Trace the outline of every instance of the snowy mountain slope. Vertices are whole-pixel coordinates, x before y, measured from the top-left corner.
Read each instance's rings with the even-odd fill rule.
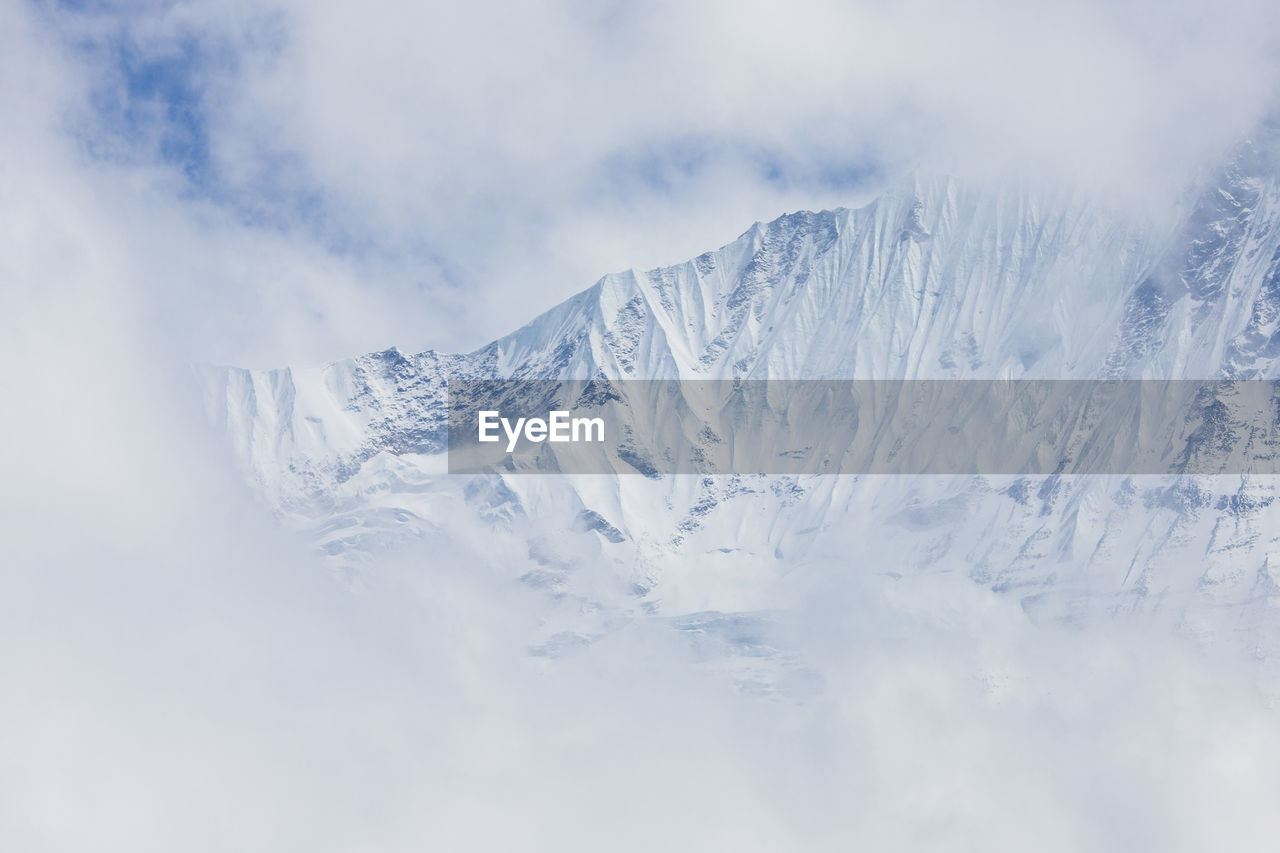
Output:
[[[862,209],[791,214],[751,228],[731,244],[674,267],[614,274],[504,338],[468,355],[376,353],[313,369],[202,369],[209,409],[270,506],[307,530],[339,565],[356,566],[370,554],[444,524],[463,506],[498,535],[518,538],[540,568],[523,577],[567,604],[565,622],[548,636],[590,638],[621,613],[651,613],[685,620],[691,613],[767,611],[777,579],[815,561],[882,573],[956,572],[1018,599],[1038,617],[1080,621],[1129,610],[1158,615],[1193,631],[1237,632],[1250,648],[1274,649],[1280,510],[1270,480],[1238,477],[924,478],[862,477],[451,477],[444,474],[447,378],[933,378],[1276,377],[1280,368],[1280,147],[1275,129],[1264,126],[1189,202],[1174,224],[1135,222],[1068,192],[1009,187],[991,191],[946,178],[908,181]],[[583,579],[603,571],[617,582],[610,593]],[[890,536],[893,548],[870,547]]]
[[[1154,239],[1120,226],[1069,198],[1038,199],[1023,191],[992,198],[943,178],[898,188],[864,209],[793,214],[753,227],[730,245],[677,267],[614,274],[518,331],[468,355],[403,355],[395,349],[313,369],[207,371],[216,413],[277,504],[288,505],[304,494],[322,500],[333,481],[342,481],[376,453],[435,452],[443,448],[441,393],[446,377],[764,378],[1098,376],[1109,343],[1094,330],[1119,325],[1121,306],[1115,297],[1155,261]]]

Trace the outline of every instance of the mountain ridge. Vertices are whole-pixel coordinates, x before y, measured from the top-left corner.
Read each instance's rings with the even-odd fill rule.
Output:
[[[449,378],[1210,378],[1274,378],[1280,371],[1280,177],[1265,147],[1246,141],[1172,226],[1128,220],[1069,190],[984,189],[947,177],[905,181],[862,208],[793,213],[753,226],[721,248],[672,266],[610,274],[513,332],[467,354],[387,350],[314,368],[262,371],[202,368],[208,410],[269,507],[311,534],[336,565],[357,566],[371,553],[438,529],[460,504],[503,535],[522,537],[545,565],[533,581],[563,596],[582,578],[582,555],[631,591],[600,611],[684,614],[706,610],[725,592],[690,574],[690,560],[709,578],[733,577],[743,564],[756,566],[758,595],[793,562],[835,552],[853,529],[873,538],[895,530],[903,540],[884,572],[960,572],[1054,620],[1127,611],[1168,611],[1175,620],[1226,608],[1256,632],[1275,634],[1266,615],[1277,605],[1280,514],[1271,482],[1254,478],[846,478],[749,476],[641,478],[444,476]],[[529,533],[521,520],[537,519],[540,532]]]

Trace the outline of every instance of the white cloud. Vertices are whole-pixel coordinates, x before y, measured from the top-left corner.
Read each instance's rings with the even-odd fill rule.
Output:
[[[474,345],[617,266],[679,260],[789,207],[834,203],[859,189],[829,185],[823,171],[863,162],[1039,163],[1139,186],[1190,170],[1265,104],[1272,21],[1265,6],[1079,7],[1028,14],[1011,5],[704,6],[386,7],[308,4],[272,8],[177,3],[158,16],[125,18],[139,50],[162,53],[192,31],[270,47],[200,68],[215,159],[228,196],[253,201],[256,183],[286,170],[263,204],[316,187],[335,231],[363,226],[381,242],[363,251],[328,251],[295,205],[247,219],[235,204],[191,194],[145,133],[104,161],[73,141],[109,62],[64,41],[116,32],[114,19],[0,6],[0,251],[4,424],[0,429],[0,683],[0,833],[14,849],[645,849],[655,847],[1005,849],[1199,849],[1253,845],[1274,835],[1280,737],[1245,668],[1136,629],[1084,635],[1029,626],[1017,606],[969,585],[894,584],[827,567],[795,579],[790,643],[822,680],[805,702],[752,699],[709,675],[663,627],[639,621],[576,656],[545,665],[522,653],[542,601],[510,581],[523,570],[519,554],[486,559],[458,545],[463,535],[376,564],[365,592],[351,593],[323,573],[303,546],[262,519],[192,419],[180,372],[188,356],[265,363],[331,358],[388,343]]]
[[[186,202],[171,184],[146,193],[127,186],[109,189],[114,202],[194,225],[190,243],[228,246],[213,256],[242,255],[246,268],[218,274],[243,283],[214,298],[200,276],[182,294],[200,291],[189,312],[230,319],[256,297],[326,314],[320,324],[272,311],[285,334],[263,326],[238,345],[220,347],[198,334],[194,354],[262,363],[294,362],[386,347],[464,349],[484,344],[614,269],[678,262],[733,238],[751,223],[795,208],[853,204],[912,164],[984,178],[1010,172],[1070,177],[1110,200],[1167,205],[1196,171],[1256,122],[1273,96],[1276,20],[1267,3],[1078,3],[1029,6],[997,0],[955,3],[648,4],[557,2],[492,4],[294,3],[162,4],[160,11],[46,16],[66,43],[98,46],[60,55],[80,75],[69,88],[86,122],[85,88],[154,107],[155,93],[131,92],[120,71],[121,45],[135,64],[190,55],[183,89],[197,99],[213,179]],[[210,194],[251,227],[209,229],[200,194]],[[245,241],[296,257],[287,273],[244,247]],[[124,148],[159,155],[158,141],[135,127]],[[318,279],[305,300],[295,298],[299,278]],[[171,120],[161,111],[149,130],[154,138]],[[331,250],[332,260],[315,270],[320,249]]]

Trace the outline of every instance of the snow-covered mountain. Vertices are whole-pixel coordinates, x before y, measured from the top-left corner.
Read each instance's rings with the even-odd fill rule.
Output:
[[[957,573],[1016,598],[1036,617],[1085,621],[1122,610],[1157,615],[1196,633],[1232,633],[1262,656],[1279,648],[1272,612],[1280,601],[1280,508],[1270,479],[1254,477],[760,477],[449,476],[443,472],[447,432],[445,382],[452,378],[1212,378],[1280,378],[1280,129],[1265,125],[1164,222],[1138,221],[1069,191],[1017,186],[981,187],[946,178],[912,178],[861,209],[794,213],[750,228],[734,242],[677,266],[612,274],[511,334],[469,354],[379,352],[313,368],[202,368],[209,409],[265,502],[314,538],[336,565],[357,569],[368,555],[456,524],[460,512],[522,548],[536,567],[520,575],[566,604],[538,648],[549,653],[589,640],[636,613],[671,619],[674,627],[724,639],[742,657],[758,653],[755,622],[774,605],[771,581],[807,565],[887,574]]]

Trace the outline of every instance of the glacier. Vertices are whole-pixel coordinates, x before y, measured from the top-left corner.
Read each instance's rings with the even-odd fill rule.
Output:
[[[1013,182],[994,187],[947,177],[912,176],[862,208],[791,213],[753,226],[728,245],[674,266],[612,273],[516,331],[468,354],[387,350],[319,366],[260,370],[203,365],[198,372],[207,412],[265,505],[310,537],[334,569],[354,579],[376,554],[474,525],[531,560],[516,579],[546,592],[551,610],[529,651],[548,658],[568,654],[634,619],[659,620],[730,662],[745,684],[768,693],[793,685],[804,668],[769,629],[788,576],[805,571],[869,572],[889,580],[957,576],[1017,601],[1031,618],[1081,626],[1119,618],[1153,619],[1203,641],[1229,643],[1269,666],[1280,651],[1280,504],[1274,478],[1258,476],[669,476],[663,477],[447,475],[447,382],[451,379],[936,379],[1280,379],[1280,126],[1263,124],[1163,218],[1116,211],[1074,189]]]

